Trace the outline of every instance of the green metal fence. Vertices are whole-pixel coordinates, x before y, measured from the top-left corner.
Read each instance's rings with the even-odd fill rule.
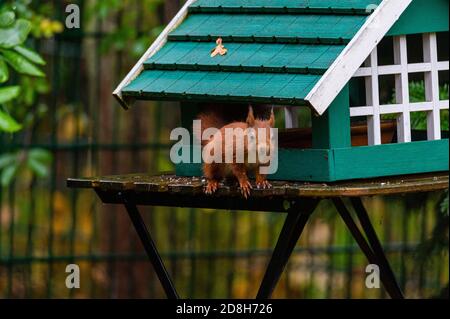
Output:
[[[52,89],[41,101],[50,107],[48,115],[33,127],[31,143],[25,143],[23,133],[12,136],[1,136],[0,152],[40,147],[50,150],[54,156],[49,177],[44,180],[22,175],[9,186],[0,190],[0,298],[30,297],[87,298],[152,298],[164,296],[150,265],[123,209],[101,204],[92,192],[67,190],[64,179],[71,177],[139,172],[154,173],[173,169],[168,157],[169,131],[179,123],[179,112],[169,103],[142,103],[125,112],[110,96],[113,88],[130,68],[136,58],[130,57],[129,47],[104,49],[105,40],[118,31],[117,27],[125,23],[123,10],[108,16],[85,21],[81,30],[67,31],[53,39],[38,41],[36,46],[48,61],[47,69]],[[166,208],[145,208],[145,217],[180,292],[183,297],[254,297],[284,219],[282,215],[276,214]],[[442,214],[439,204],[446,194],[434,193],[428,195],[366,199],[365,203],[407,297],[430,297],[439,295],[448,282],[448,242],[433,244],[437,234],[448,239],[448,217]],[[386,297],[383,289],[365,289],[365,268],[367,263],[331,205],[324,203],[308,226],[275,293],[275,297],[306,298],[355,298]],[[135,10],[136,29],[145,34],[144,21],[150,20],[157,27],[180,3],[169,0],[165,8],[156,6],[158,14],[148,18],[140,0],[129,1],[129,10]],[[81,270],[81,288],[72,290],[65,287],[66,264],[77,263]],[[62,21],[67,2],[51,0]],[[84,9],[95,1],[75,1]],[[441,233],[436,226],[447,225]]]

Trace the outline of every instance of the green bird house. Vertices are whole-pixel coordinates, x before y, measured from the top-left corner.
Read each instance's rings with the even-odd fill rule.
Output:
[[[448,93],[449,58],[448,54],[449,0],[188,0],[182,8],[113,93],[126,109],[136,100],[167,100],[180,102],[183,127],[192,130],[192,122],[197,116],[201,105],[220,105],[226,108],[245,108],[249,105],[272,105],[275,110],[279,132],[278,170],[268,178],[278,180],[328,182],[343,180],[444,171],[449,168],[448,115],[449,104]],[[176,174],[182,176],[202,176],[201,163],[177,163]]]

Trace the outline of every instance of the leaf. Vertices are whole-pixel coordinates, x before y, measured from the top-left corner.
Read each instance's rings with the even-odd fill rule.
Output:
[[[0,104],[2,104],[10,101],[16,98],[20,93],[20,87],[18,86],[9,86],[7,87],[0,87]]]
[[[19,131],[22,127],[21,125],[14,120],[11,116],[7,114],[2,111],[0,111],[0,131],[3,131],[9,133],[13,133]]]
[[[10,26],[14,23],[15,19],[15,13],[10,11],[8,11],[6,12],[0,13],[0,28],[5,28]]]
[[[38,77],[45,77],[45,74],[36,66],[27,59],[21,55],[14,51],[10,50],[4,50],[3,53],[5,59],[15,70],[21,74],[33,76]]]
[[[224,47],[222,38],[218,38],[216,41],[216,46],[215,48],[211,50],[211,57],[214,57],[218,55],[223,56],[227,54],[228,50]]]
[[[8,153],[0,156],[0,170],[10,165],[16,161],[17,155],[12,153]]]
[[[29,156],[27,163],[29,168],[39,177],[44,177],[48,176],[49,172],[49,170],[46,164],[42,163],[39,161],[30,157]]]
[[[449,98],[449,86],[450,85],[446,84],[440,87],[440,91],[439,96],[440,94],[440,100],[448,100]]]
[[[42,163],[50,163],[52,160],[52,156],[51,152],[41,148],[34,148],[29,151],[28,157],[33,159]]]
[[[38,53],[31,49],[24,46],[17,46],[13,49],[17,52],[30,61],[36,64],[41,65],[45,65],[46,63],[43,59]]]
[[[6,28],[0,28],[0,47],[8,49],[21,44],[25,42],[31,29],[31,24],[29,21],[22,19],[18,19],[14,24]]]
[[[15,164],[9,166],[4,169],[3,169],[0,180],[1,185],[4,187],[8,186],[10,184],[14,177],[17,173],[19,168],[19,164],[15,163]]]
[[[48,81],[44,78],[36,78],[34,81],[33,86],[36,92],[41,93],[39,94],[44,94],[49,92],[50,88]]]
[[[9,78],[9,70],[7,65],[2,57],[0,55],[0,83],[2,83],[6,82]]]

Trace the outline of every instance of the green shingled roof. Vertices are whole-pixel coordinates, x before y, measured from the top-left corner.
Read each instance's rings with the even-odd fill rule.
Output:
[[[305,97],[338,56],[364,23],[371,11],[366,9],[370,5],[380,3],[380,0],[199,0],[190,5],[188,17],[174,30],[169,34],[167,43],[155,54],[144,63],[144,71],[122,91],[122,95],[143,99],[196,100],[254,102],[297,105],[304,104]],[[220,36],[229,52],[224,56],[210,57],[210,52],[215,46],[215,40]]]

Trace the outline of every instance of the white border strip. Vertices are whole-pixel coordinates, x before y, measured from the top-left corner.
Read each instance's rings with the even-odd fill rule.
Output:
[[[197,0],[187,0],[186,2],[180,10],[165,28],[140,59],[136,64],[121,82],[114,91],[113,95],[123,107],[127,109],[131,103],[131,101],[125,100],[122,95],[122,89],[126,86],[138,76],[143,70],[143,66],[144,62],[157,52],[167,41],[168,34],[180,24],[184,20],[187,15],[189,6]]]
[[[370,54],[395,23],[413,0],[384,0],[368,18],[364,24],[354,37],[310,92],[305,99],[319,115],[322,115]]]

